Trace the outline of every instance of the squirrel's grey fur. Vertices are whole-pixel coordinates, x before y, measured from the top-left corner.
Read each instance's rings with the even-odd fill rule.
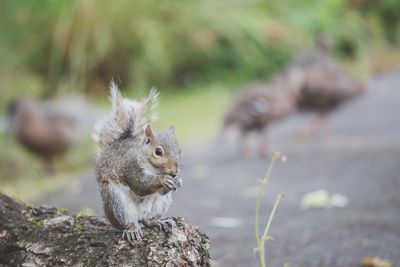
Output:
[[[112,142],[121,137],[122,134],[126,134],[132,136],[139,136],[143,134],[145,126],[151,121],[155,119],[155,109],[157,108],[159,95],[158,91],[154,88],[152,88],[148,97],[141,101],[130,100],[122,97],[116,84],[113,80],[110,84],[110,99],[112,103],[112,111],[111,116],[99,122],[95,127],[94,140],[97,142],[100,149],[106,147],[112,143]]]
[[[159,95],[153,88],[148,97],[140,101],[133,101],[122,97],[115,83],[111,83],[111,90],[112,113],[111,117],[98,124],[94,136],[99,148],[99,153],[96,162],[96,173],[102,197],[104,210],[107,217],[115,227],[124,230],[123,236],[130,241],[142,238],[141,226],[157,226],[168,232],[174,223],[171,219],[161,219],[164,215],[172,201],[171,192],[182,186],[182,182],[179,172],[179,164],[181,151],[175,135],[175,127],[171,126],[167,131],[153,131],[149,123]]]

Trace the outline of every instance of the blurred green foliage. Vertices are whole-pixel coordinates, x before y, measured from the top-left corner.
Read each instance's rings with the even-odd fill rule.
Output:
[[[20,46],[18,51],[22,52],[24,64],[33,71],[48,79],[49,85],[54,86],[53,82],[65,77],[82,88],[87,88],[86,80],[97,80],[103,82],[107,81],[113,76],[125,83],[134,82],[141,86],[150,84],[178,86],[197,79],[212,78],[222,73],[250,73],[254,76],[260,76],[260,69],[265,69],[265,73],[284,63],[288,52],[286,47],[281,44],[267,43],[263,31],[262,16],[258,15],[260,19],[252,18],[249,8],[229,4],[217,4],[212,1],[175,1],[171,2],[137,1],[94,1],[49,2],[29,2],[23,5],[9,4],[3,12],[17,15],[2,24],[13,29],[24,28],[25,30],[19,33],[8,32],[9,35],[21,35],[10,39],[9,48],[14,51],[16,46]],[[260,60],[267,55],[270,60]],[[36,11],[39,5],[42,11]],[[28,44],[22,40],[28,40]]]
[[[348,0],[303,0],[299,1],[281,0],[193,1],[182,0],[166,1],[132,1],[124,0],[106,1],[84,0],[67,1],[3,0],[0,12],[0,35],[2,39],[0,45],[0,80],[1,90],[9,89],[14,92],[2,99],[8,99],[19,92],[33,91],[46,98],[69,91],[80,91],[92,96],[105,91],[106,85],[111,78],[121,81],[124,87],[147,88],[153,85],[163,88],[186,88],[189,84],[226,80],[248,81],[255,79],[266,79],[284,67],[296,51],[312,46],[314,36],[322,32],[328,32],[333,38],[339,56],[355,58],[372,33],[368,24],[369,14],[382,20],[382,28],[392,32],[399,19],[398,1]],[[375,11],[374,6],[380,7]]]
[[[377,23],[382,30],[385,36],[392,44],[396,44],[399,40],[400,36],[400,1],[396,0],[353,0],[349,2],[351,2],[353,7],[359,10],[366,18],[370,23]]]
[[[87,171],[88,168],[93,168],[94,160],[94,143],[87,137],[79,143],[79,146],[75,147],[63,158],[56,161],[55,169],[57,174],[56,177],[49,177],[45,172],[41,161],[32,154],[27,152],[25,148],[18,144],[14,137],[7,133],[0,133],[0,190],[4,193],[21,198],[27,201],[39,196],[44,191],[48,191],[64,183],[69,183],[83,172]]]
[[[266,80],[279,71],[296,55],[313,47],[314,38],[321,33],[327,33],[332,37],[335,53],[345,63],[358,61],[365,65],[365,55],[385,61],[396,57],[391,51],[384,57],[380,54],[388,39],[393,47],[399,46],[400,0],[227,0],[213,1],[174,0],[168,1],[142,0],[74,0],[66,1],[44,0],[2,0],[0,6],[0,114],[4,114],[7,103],[16,96],[26,96],[48,98],[70,92],[79,92],[105,102],[108,83],[112,77],[125,89],[128,96],[138,96],[141,89],[156,86],[162,90],[160,113],[162,120],[155,125],[166,129],[171,122],[178,125],[177,134],[180,139],[193,145],[212,135],[219,124],[224,108],[229,105],[230,91],[256,79]],[[0,133],[0,175],[1,189],[14,195],[31,195],[32,188],[39,185],[49,186],[37,159],[19,147],[8,133]],[[63,160],[58,162],[57,168],[61,173],[70,172],[73,176],[78,172],[92,167],[94,146],[87,135],[83,142]]]

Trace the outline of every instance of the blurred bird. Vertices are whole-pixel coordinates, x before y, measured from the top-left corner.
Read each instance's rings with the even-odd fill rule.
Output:
[[[327,116],[340,105],[356,96],[361,94],[364,90],[363,85],[358,81],[354,79],[339,66],[331,55],[331,49],[330,40],[327,35],[321,35],[317,40],[317,49],[311,53],[302,57],[289,68],[287,72],[289,74],[293,72],[300,76],[298,87],[297,102],[297,106],[300,111],[314,111],[317,113],[315,117],[311,122],[307,129],[312,127],[314,123],[317,123],[321,129],[328,130],[328,125]]]
[[[327,115],[341,104],[363,92],[363,87],[361,83],[351,77],[343,70],[339,66],[331,55],[331,49],[330,40],[327,35],[321,35],[317,40],[317,49],[311,53],[298,59],[282,73],[274,78],[270,83],[257,83],[249,86],[239,92],[230,110],[226,113],[223,124],[223,131],[230,126],[235,126],[239,129],[241,136],[240,141],[241,153],[248,154],[248,147],[246,143],[246,136],[251,132],[256,132],[260,138],[260,144],[259,146],[261,155],[267,155],[266,129],[268,125],[275,121],[283,118],[295,110],[306,111],[306,110],[318,112],[311,124],[315,122],[327,129]]]
[[[247,137],[249,133],[253,132],[259,135],[259,152],[261,156],[266,156],[268,153],[267,140],[267,127],[273,122],[283,118],[295,110],[295,98],[291,90],[283,90],[280,88],[281,82],[278,78],[276,83],[272,84],[264,83],[255,83],[245,88],[238,93],[234,101],[232,106],[225,115],[223,123],[223,131],[230,127],[237,127],[240,133],[240,150],[242,154],[247,155],[249,154],[249,148],[247,144]]]
[[[50,174],[54,174],[54,169],[53,162],[54,158],[63,156],[70,148],[74,144],[78,141],[77,125],[72,118],[64,113],[54,110],[45,108],[32,100],[26,99],[18,99],[11,102],[8,107],[8,118],[12,127],[15,131],[16,137],[20,144],[41,159],[46,172]]]

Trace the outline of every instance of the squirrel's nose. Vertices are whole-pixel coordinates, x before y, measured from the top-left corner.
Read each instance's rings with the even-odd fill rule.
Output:
[[[176,177],[178,173],[178,170],[173,168],[169,170],[169,175],[173,177]]]

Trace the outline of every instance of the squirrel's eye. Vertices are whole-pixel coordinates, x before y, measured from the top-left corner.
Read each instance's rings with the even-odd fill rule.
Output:
[[[162,149],[159,147],[158,146],[155,150],[155,155],[160,156],[162,156],[163,152],[162,154]]]

